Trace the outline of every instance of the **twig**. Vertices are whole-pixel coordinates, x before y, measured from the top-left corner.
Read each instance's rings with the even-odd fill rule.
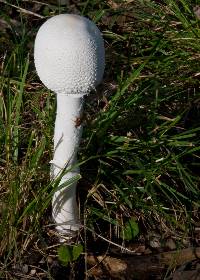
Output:
[[[31,3],[29,2],[38,4],[48,6],[50,7],[51,5],[47,3],[39,1],[33,0],[22,0],[22,2],[27,2]]]
[[[12,4],[5,2],[7,1],[1,0],[0,1],[0,3],[2,3],[6,5],[10,6],[17,9],[18,10],[19,10],[23,13],[34,16],[40,18],[46,18],[43,16],[28,10]]]
[[[92,230],[90,228],[86,227],[87,229],[88,230],[94,234],[98,237],[110,244],[121,249],[123,252],[124,253],[126,252],[127,253],[136,255],[137,254],[137,250],[134,250],[134,251],[127,248],[114,242],[109,240],[102,236],[96,233]]]

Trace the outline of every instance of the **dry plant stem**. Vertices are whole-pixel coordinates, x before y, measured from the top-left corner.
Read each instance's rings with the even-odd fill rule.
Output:
[[[44,18],[44,16],[38,14],[28,10],[12,4],[7,2],[7,1],[0,0],[0,3],[5,3],[3,4],[8,5],[14,8],[15,8],[25,14],[26,14],[40,18]]]
[[[76,183],[66,186],[62,187],[62,185],[66,183],[75,176],[79,174],[79,168],[74,166],[77,162],[77,152],[82,132],[82,125],[76,126],[76,119],[80,117],[82,112],[83,102],[83,98],[79,97],[72,97],[68,95],[58,94],[57,97],[57,111],[55,124],[54,141],[54,157],[52,161],[52,166],[51,175],[52,179],[56,179],[59,175],[61,178],[58,188],[53,197],[52,207],[53,209],[53,217],[57,225],[56,227],[58,231],[65,234],[70,236],[70,232],[71,233],[78,230],[80,226],[78,220],[78,209],[76,201]],[[71,171],[65,171],[66,169]]]

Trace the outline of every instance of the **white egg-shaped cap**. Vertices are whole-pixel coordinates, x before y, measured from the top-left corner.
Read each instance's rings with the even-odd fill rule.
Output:
[[[86,18],[78,15],[68,14],[61,14],[48,19],[40,28],[35,39],[34,54],[35,66],[39,77],[46,87],[58,94],[73,94],[77,96],[81,96],[88,93],[100,83],[102,79],[105,65],[105,55],[103,38],[98,28],[93,22]]]

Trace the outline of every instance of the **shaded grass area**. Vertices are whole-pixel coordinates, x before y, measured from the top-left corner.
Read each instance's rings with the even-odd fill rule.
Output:
[[[33,61],[33,44],[36,32],[46,17],[65,12],[72,12],[85,15],[95,21],[104,35],[106,51],[106,70],[103,84],[91,95],[86,98],[86,109],[84,133],[79,154],[82,178],[79,182],[79,199],[81,211],[81,219],[84,226],[78,239],[84,246],[85,252],[106,252],[112,249],[111,241],[126,247],[135,242],[145,243],[152,251],[149,240],[154,233],[159,234],[161,244],[169,236],[175,240],[177,248],[200,244],[195,231],[199,224],[199,164],[199,132],[200,128],[199,93],[199,77],[200,39],[199,20],[194,12],[198,1],[141,1],[71,1],[67,7],[58,5],[53,2],[41,4],[31,1],[20,1],[14,4],[21,9],[11,6],[14,2],[0,3],[1,66],[0,83],[0,216],[0,250],[1,260],[0,279],[21,279],[22,275],[30,275],[31,266],[36,268],[35,279],[60,279],[61,273],[75,275],[83,277],[85,268],[82,261],[77,261],[69,267],[61,269],[56,259],[58,243],[51,219],[51,197],[55,188],[49,177],[49,162],[52,157],[52,141],[55,113],[55,96],[42,86],[35,72]],[[138,234],[127,240],[126,231],[126,222],[133,218],[139,229]],[[27,273],[24,267],[25,263],[29,265]],[[32,11],[34,15],[27,12]]]

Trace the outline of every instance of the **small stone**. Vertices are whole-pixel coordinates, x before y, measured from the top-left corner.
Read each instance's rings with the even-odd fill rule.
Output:
[[[26,264],[24,264],[22,268],[22,272],[25,274],[29,273],[28,272],[28,265]]]
[[[54,263],[53,262],[53,258],[50,256],[47,257],[47,262],[50,264]]]
[[[182,242],[185,247],[190,247],[191,245],[189,239],[183,239]]]
[[[36,269],[31,269],[30,273],[33,277],[36,273]]]
[[[43,257],[39,262],[40,264],[44,264],[45,263],[45,259]]]
[[[152,237],[152,238],[149,243],[152,248],[160,248],[161,246],[160,238],[156,236]]]
[[[198,5],[193,8],[194,13],[198,20],[199,18],[200,20],[200,5]]]
[[[176,245],[174,240],[171,238],[170,238],[166,240],[165,246],[171,250],[175,250],[176,249]]]

